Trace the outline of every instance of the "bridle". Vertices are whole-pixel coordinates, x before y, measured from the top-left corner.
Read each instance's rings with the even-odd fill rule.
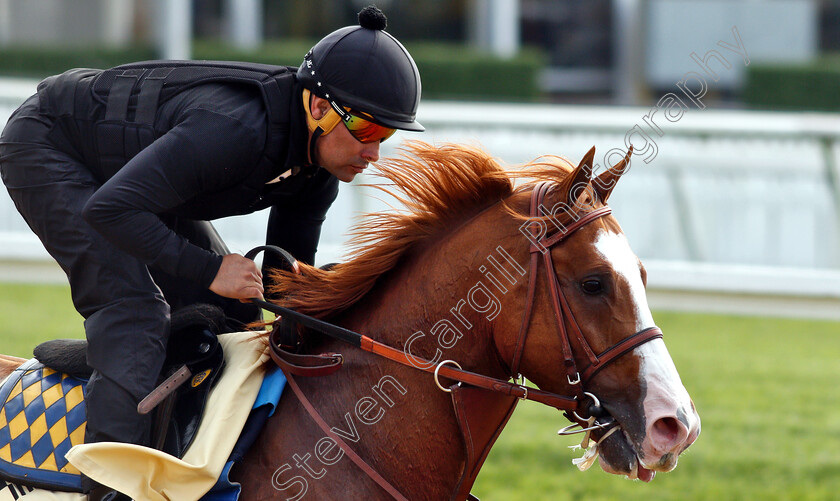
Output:
[[[579,425],[581,429],[574,430],[575,424],[562,430],[561,434],[579,433],[595,427],[602,428],[606,425],[590,418],[600,416],[604,413],[596,396],[583,388],[597,372],[635,348],[654,339],[664,337],[662,332],[657,326],[647,328],[632,335],[596,354],[584,336],[563,293],[552,261],[551,250],[580,228],[612,212],[610,207],[604,206],[575,216],[572,222],[565,226],[557,222],[558,230],[550,235],[545,220],[553,215],[540,218],[544,200],[551,187],[551,183],[541,182],[532,190],[530,205],[531,221],[539,222],[541,231],[537,235],[531,234],[533,238],[530,248],[530,267],[528,291],[522,321],[510,370],[512,378],[518,378],[521,361],[533,311],[536,292],[536,285],[541,257],[543,262],[564,359],[564,370],[568,384],[574,389],[576,401],[581,404],[585,401],[592,402],[586,410],[587,418],[582,417],[576,409],[565,413],[567,418]],[[576,353],[587,360],[587,365],[580,370],[575,357]]]
[[[258,299],[251,300],[263,308],[334,338],[390,360],[433,374],[435,383],[442,391],[451,391],[439,382],[442,377],[470,386],[525,400],[533,400],[563,411],[565,416],[574,423],[559,432],[565,434],[587,432],[583,442],[588,442],[589,432],[595,429],[618,428],[610,418],[603,419],[605,413],[595,395],[584,390],[585,386],[597,372],[640,345],[664,336],[658,327],[650,327],[634,334],[596,354],[584,336],[563,293],[554,268],[550,250],[583,226],[611,213],[611,208],[604,206],[576,216],[573,222],[549,235],[544,219],[540,219],[539,210],[552,184],[543,182],[532,191],[530,210],[531,220],[542,222],[539,239],[530,246],[530,271],[527,297],[510,371],[513,380],[519,380],[519,370],[536,299],[536,286],[541,255],[543,261],[564,358],[564,370],[568,383],[573,390],[573,395],[562,395],[463,370],[455,361],[447,360],[436,363],[414,356],[409,357],[405,352],[334,324]],[[303,355],[289,352],[281,346],[279,329],[274,329],[269,336],[269,353],[272,359],[285,373],[290,386],[314,421],[340,446],[352,461],[396,499],[407,499],[362,459],[339,437],[335,435],[296,383],[293,376],[321,376],[333,373],[342,367],[344,359],[341,354]],[[280,254],[295,270],[298,264],[291,255],[277,247],[261,246],[249,251],[245,256],[253,259],[258,252],[265,250]],[[575,354],[586,361],[586,365],[579,370]]]

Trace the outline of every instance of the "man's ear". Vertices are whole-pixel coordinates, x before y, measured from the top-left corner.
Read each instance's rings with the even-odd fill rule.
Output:
[[[316,120],[320,120],[328,113],[330,109],[330,105],[328,101],[313,94],[312,93],[310,100],[310,110],[312,117]]]

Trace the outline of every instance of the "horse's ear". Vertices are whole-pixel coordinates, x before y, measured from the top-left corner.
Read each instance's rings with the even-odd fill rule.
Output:
[[[595,151],[594,145],[584,156],[577,167],[565,180],[561,186],[559,193],[563,196],[565,201],[570,205],[574,205],[578,197],[583,193],[582,186],[589,185],[591,180],[593,163]]]
[[[618,180],[627,170],[633,150],[632,144],[623,159],[618,163],[603,173],[593,180],[592,185],[600,201],[605,204],[609,197]]]

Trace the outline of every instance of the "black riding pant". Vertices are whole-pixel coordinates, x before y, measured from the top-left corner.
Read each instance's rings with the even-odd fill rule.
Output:
[[[0,174],[18,210],[68,276],[74,305],[83,317],[88,346],[87,359],[94,372],[87,387],[86,400],[88,415],[85,442],[114,441],[150,445],[150,420],[136,412],[136,406],[155,386],[163,364],[169,331],[169,310],[198,302],[221,305],[229,316],[245,322],[256,320],[260,312],[252,306],[218,296],[199,286],[147,267],[143,263],[109,243],[81,218],[82,209],[101,183],[76,155],[57,145],[55,126],[49,118],[39,114],[37,96],[27,101],[11,118],[0,139]],[[210,222],[173,218],[164,219],[171,228],[197,245],[223,255],[229,252]]]

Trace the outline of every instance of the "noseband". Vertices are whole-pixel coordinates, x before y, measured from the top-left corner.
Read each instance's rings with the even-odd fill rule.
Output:
[[[571,310],[563,292],[552,261],[551,250],[580,228],[612,212],[610,207],[604,206],[582,214],[578,214],[576,219],[566,227],[555,222],[559,230],[549,235],[548,226],[544,220],[534,220],[542,226],[539,235],[530,234],[537,240],[530,247],[530,267],[528,293],[514,355],[510,369],[512,377],[518,378],[521,361],[533,311],[536,292],[536,285],[541,257],[544,264],[546,280],[549,286],[550,294],[564,359],[564,370],[568,384],[576,391],[578,401],[582,402],[587,395],[597,403],[597,398],[584,390],[584,385],[599,371],[633,349],[654,339],[663,337],[662,331],[657,327],[647,328],[628,337],[601,352],[596,354],[584,336]],[[546,194],[550,191],[551,184],[543,181],[532,191],[530,207],[530,218],[539,218]],[[587,362],[581,371],[578,366],[576,355]],[[575,414],[578,422],[584,419]]]

